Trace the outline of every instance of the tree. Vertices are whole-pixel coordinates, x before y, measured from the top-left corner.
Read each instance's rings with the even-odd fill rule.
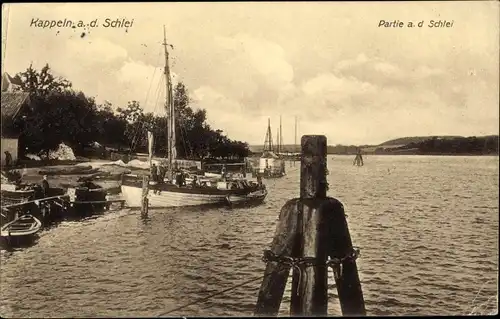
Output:
[[[121,118],[113,111],[113,107],[110,102],[106,101],[103,105],[97,105],[97,119],[98,123],[97,126],[99,130],[99,137],[98,141],[104,145],[111,145],[115,146],[120,150],[124,145],[129,145],[125,132],[127,124],[126,120]]]
[[[65,79],[52,75],[49,65],[47,63],[40,71],[34,70],[31,64],[25,72],[18,73],[16,76],[21,80],[20,87],[16,90],[28,92],[30,96],[30,103],[29,108],[25,108],[21,114],[17,118],[14,124],[17,130],[20,134],[19,139],[19,145],[22,152],[27,151],[37,154],[41,152],[47,154],[51,150],[56,149],[62,140],[62,138],[54,128],[59,123],[52,116],[55,109],[48,100],[49,96],[56,94],[61,94],[67,91],[71,88],[72,84]]]
[[[21,148],[31,153],[48,155],[49,151],[57,148],[61,142],[67,142],[77,154],[82,153],[86,147],[94,142],[121,147],[128,145],[133,150],[147,151],[148,144],[146,131],[151,130],[154,135],[154,150],[156,154],[165,154],[167,149],[167,117],[157,116],[152,113],[145,113],[138,101],[129,101],[126,107],[113,110],[113,105],[107,101],[101,105],[97,105],[94,99],[72,89],[72,83],[61,77],[57,77],[52,74],[49,65],[44,66],[39,72],[30,65],[26,71],[17,75],[21,80],[20,89],[30,93],[30,107],[25,109],[14,123],[14,127],[20,134],[19,144]],[[205,109],[194,110],[189,106],[190,100],[188,91],[184,83],[178,83],[174,92],[174,103],[176,111],[176,146],[179,157],[203,159],[207,157],[229,158],[247,156],[249,151],[246,143],[231,140],[225,136],[221,130],[214,130],[206,123],[207,114]]]
[[[36,70],[30,65],[25,72],[18,73],[17,76],[21,79],[21,83],[18,90],[29,93],[31,97],[44,97],[51,93],[61,93],[71,88],[72,87],[72,83],[65,79],[61,77],[57,77],[52,74],[48,63],[39,71]]]
[[[129,101],[126,108],[117,108],[118,116],[122,121],[126,121],[124,135],[131,150],[134,151],[138,147],[140,148],[144,138],[145,130],[143,123],[141,120],[144,115],[143,109],[141,107],[139,102],[134,100],[135,101]]]
[[[55,132],[59,135],[61,140],[69,144],[77,154],[82,153],[85,147],[96,141],[100,140],[101,135],[100,124],[97,111],[97,106],[94,99],[86,97],[82,92],[66,91],[66,92],[50,94],[46,99],[47,103],[50,107],[49,112],[46,116],[46,120],[50,119],[49,126],[55,127]]]
[[[117,110],[119,114],[119,117],[126,120],[127,122],[132,123],[136,122],[139,118],[144,112],[140,105],[141,104],[137,101],[133,100],[134,101],[129,101],[126,108],[120,108],[120,106]]]

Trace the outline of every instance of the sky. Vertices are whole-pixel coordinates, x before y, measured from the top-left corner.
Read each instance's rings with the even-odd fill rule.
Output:
[[[230,138],[263,145],[269,117],[274,137],[282,116],[283,143],[294,144],[294,121],[298,118],[298,137],[308,134],[326,135],[329,144],[378,144],[390,139],[406,136],[456,135],[471,136],[499,134],[499,2],[469,2],[299,2],[251,3],[225,2],[203,3],[131,3],[3,4],[2,49],[2,69],[12,75],[25,70],[31,64],[39,69],[48,62],[54,73],[70,80],[75,88],[102,103],[109,100],[115,107],[125,107],[128,101],[138,100],[146,111],[163,113],[164,86],[161,77],[165,61],[161,45],[165,26],[168,43],[173,44],[169,58],[175,82],[181,81],[187,86],[194,108],[205,108],[209,125],[224,131]],[[98,19],[95,28],[35,27],[36,19],[54,21],[66,19],[86,24]],[[105,27],[105,19],[134,21],[129,28]],[[445,20],[454,23],[450,28],[428,27],[431,20]],[[404,28],[379,26],[380,20],[404,22]],[[423,27],[407,27],[409,21],[416,23],[423,21]]]

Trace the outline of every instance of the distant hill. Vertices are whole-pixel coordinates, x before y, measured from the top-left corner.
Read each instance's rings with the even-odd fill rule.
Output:
[[[430,139],[432,139],[434,136],[419,136],[415,137],[404,137],[390,140],[382,143],[377,146],[404,145],[412,143],[417,143]],[[461,136],[435,136],[435,137],[439,139],[447,139],[460,138],[464,138]]]
[[[397,155],[405,154],[422,155],[498,155],[499,151],[499,135],[489,135],[487,136],[474,136],[470,137],[456,136],[427,136],[405,137],[390,140],[377,145],[328,145],[327,154],[348,155],[355,155],[359,147],[364,154]],[[300,145],[285,145],[281,147],[283,151],[296,152],[300,152]],[[249,147],[251,152],[258,154],[263,151],[263,145],[251,145]]]
[[[413,137],[408,137],[387,141],[369,150],[363,149],[364,153],[397,155],[402,154],[427,155],[498,155],[499,149],[499,135],[490,135],[488,136],[474,136],[470,137],[452,136]]]

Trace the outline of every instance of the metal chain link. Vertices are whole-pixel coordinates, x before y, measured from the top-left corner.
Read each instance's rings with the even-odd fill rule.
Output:
[[[353,247],[351,252],[347,255],[341,258],[331,258],[331,259],[327,261],[326,265],[332,268],[334,275],[334,276],[336,280],[342,277],[343,273],[343,266],[345,262],[353,262],[357,260],[357,259],[360,255],[360,249],[356,247]]]
[[[356,247],[353,247],[351,252],[347,255],[341,258],[331,258],[324,263],[320,263],[315,257],[293,257],[287,256],[277,255],[270,250],[265,250],[262,259],[265,262],[276,262],[283,265],[297,270],[299,275],[299,282],[303,272],[304,268],[324,265],[322,266],[331,267],[333,271],[335,279],[341,278],[343,274],[343,264],[347,262],[355,262],[360,255],[360,249]]]

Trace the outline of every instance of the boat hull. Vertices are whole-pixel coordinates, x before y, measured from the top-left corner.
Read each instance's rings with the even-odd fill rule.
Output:
[[[42,225],[41,221],[35,217],[30,215],[24,215],[18,219],[8,223],[1,228],[0,237],[19,237],[30,236],[35,234],[41,229]]]
[[[287,174],[280,172],[278,173],[265,173],[260,176],[265,179],[270,179],[281,178],[285,176]]]
[[[190,192],[190,193],[171,190],[162,190],[159,192],[150,189],[148,193],[148,208],[155,208],[180,207],[191,206],[222,205],[226,203],[226,194],[207,194]],[[138,208],[142,206],[142,187],[123,185],[121,187],[122,196],[125,200],[128,207],[134,208]]]
[[[21,203],[24,202],[34,199],[35,195],[35,191],[33,190],[6,190],[2,189],[1,192],[1,204],[2,206]]]
[[[246,205],[259,204],[263,202],[267,195],[267,191],[265,190],[259,190],[246,195],[231,195],[227,196],[227,200],[231,206],[240,205]]]

